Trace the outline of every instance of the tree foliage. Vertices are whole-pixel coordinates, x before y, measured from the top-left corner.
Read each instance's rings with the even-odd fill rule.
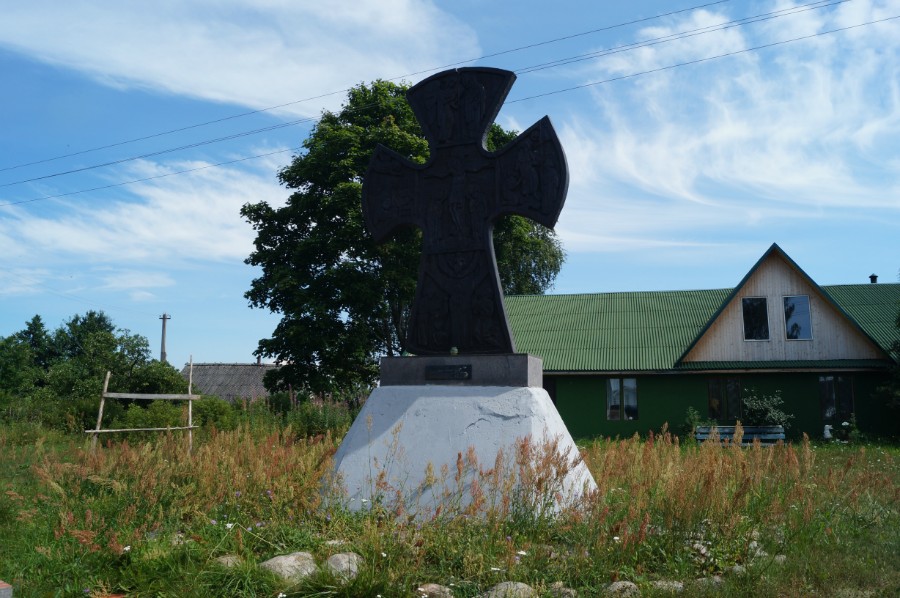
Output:
[[[277,209],[265,202],[245,204],[241,213],[256,231],[255,249],[245,262],[262,270],[245,295],[252,306],[282,314],[282,318],[270,338],[262,339],[255,354],[274,358],[283,365],[266,380],[271,389],[284,389],[289,385],[317,392],[343,391],[372,382],[377,373],[376,355],[401,355],[416,284],[422,233],[415,229],[400,230],[387,244],[375,245],[365,228],[361,207],[362,180],[374,148],[380,143],[419,164],[428,161],[429,147],[405,97],[406,87],[381,80],[351,89],[345,106],[337,113],[325,112],[303,144],[303,152],[278,174],[280,182],[292,191],[285,206]],[[564,253],[554,231],[513,215],[496,223],[494,241],[503,290],[507,293],[541,293],[551,286],[562,265]],[[517,135],[493,124],[487,137],[488,150],[499,149]]]
[[[17,419],[34,419],[58,427],[67,425],[77,429],[94,417],[107,370],[112,373],[109,390],[117,392],[168,393],[186,392],[187,383],[177,370],[170,365],[151,359],[148,340],[144,337],[118,328],[104,312],[89,311],[83,315],[75,315],[50,334],[39,315],[32,318],[21,331],[0,340],[0,401],[8,417],[14,414]],[[116,406],[110,406],[110,414]]]

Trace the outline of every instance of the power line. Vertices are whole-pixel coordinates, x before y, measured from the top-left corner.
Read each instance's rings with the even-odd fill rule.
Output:
[[[848,26],[739,50],[638,72],[533,95],[507,101],[506,105],[568,92],[617,81],[623,80],[714,60],[769,48],[880,23],[898,19],[900,15],[897,15]],[[303,148],[294,148],[267,153],[175,172],[71,192],[0,204],[0,208],[106,189],[167,177],[230,164],[290,151],[298,151]]]
[[[843,27],[808,35],[721,54],[652,69],[588,83],[508,101],[507,103],[515,103],[581,89],[602,84],[633,78],[638,76],[660,72],[680,67],[692,65],[717,59],[778,46],[794,42],[806,40],[821,36],[845,31],[893,20],[900,19],[900,14],[854,25]]]
[[[0,168],[0,172],[8,171],[41,164],[143,141],[249,116],[268,112],[346,92],[353,88],[345,88],[330,92],[260,109],[239,113],[224,117],[131,139],[39,160]],[[729,2],[732,0],[717,0],[712,2],[603,27],[492,53],[448,64],[385,79],[389,81],[395,81],[422,74],[440,70],[538,47],[653,20]],[[295,121],[294,124],[316,119],[309,118]]]
[[[585,55],[570,57],[521,69],[516,73],[523,74],[584,60],[594,56],[600,56],[649,46],[712,32],[735,26],[744,22],[755,22],[788,16],[797,13],[847,2],[852,0],[818,0],[809,4],[771,12],[679,33],[634,43]],[[0,188],[8,187],[67,175],[186,150],[285,128],[317,120],[313,116],[225,136],[201,141],[176,147],[58,172],[0,184]],[[621,24],[535,44],[490,55],[488,57],[571,38],[625,25]],[[648,17],[626,23],[632,24],[660,17]],[[694,8],[671,12],[663,16],[680,13]],[[727,0],[699,6],[702,7],[721,3]]]
[[[580,55],[568,57],[516,70],[517,74],[525,74],[614,54],[688,38],[741,26],[779,18],[848,2],[853,0],[820,0],[811,3],[742,18],[658,37],[621,45]]]
[[[168,173],[101,186],[64,193],[57,194],[38,197],[25,200],[10,202],[0,204],[1,208],[30,203],[75,195],[89,192],[103,190],[139,183],[208,169],[260,158],[292,151],[298,151],[303,148],[295,147],[236,159]]]

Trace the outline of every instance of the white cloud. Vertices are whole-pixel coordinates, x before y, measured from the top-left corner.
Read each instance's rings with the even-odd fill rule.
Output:
[[[561,132],[571,171],[570,197],[559,228],[569,250],[614,251],[625,245],[649,248],[693,242],[699,238],[715,241],[751,228],[770,228],[791,223],[802,228],[819,219],[900,218],[900,144],[900,62],[900,19],[851,33],[840,33],[737,56],[594,88],[593,96],[599,111],[570,119]],[[854,24],[900,12],[900,2],[859,2],[849,2],[838,10],[812,11],[749,27],[597,59],[585,80],[602,79]],[[634,36],[642,40],[734,18],[701,11],[673,22],[669,27],[644,30]]]
[[[231,0],[127,2],[33,0],[29,2],[6,3],[0,25],[0,45],[40,60],[80,71],[110,86],[147,88],[182,95],[261,108],[345,88],[377,76],[392,77],[478,55],[477,41],[471,29],[427,0],[336,0],[322,1],[274,0]],[[323,103],[334,109],[345,94],[284,108],[294,114],[317,116]]]
[[[258,170],[218,167],[123,187],[119,200],[67,201],[49,217],[19,209],[0,221],[0,238],[9,237],[17,245],[30,248],[28,261],[43,263],[73,261],[84,265],[140,263],[151,267],[172,266],[190,262],[217,261],[242,261],[252,251],[253,231],[239,216],[241,206],[249,202],[266,201],[275,206],[283,205],[287,192],[276,183],[271,167]],[[170,281],[158,275],[127,271],[117,279],[102,279],[100,284],[106,288],[124,289],[137,286],[152,287],[165,286]],[[134,164],[120,175],[127,180],[204,166],[199,162],[160,164],[142,161]],[[150,276],[141,286],[136,277]],[[104,209],[96,209],[99,202]]]

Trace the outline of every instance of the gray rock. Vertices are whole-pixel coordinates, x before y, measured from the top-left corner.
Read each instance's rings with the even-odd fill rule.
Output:
[[[723,577],[719,575],[713,575],[713,576],[701,578],[697,579],[696,582],[701,585],[712,586],[719,586],[724,585],[725,581]]]
[[[576,590],[566,587],[563,581],[556,581],[551,584],[548,589],[550,594],[553,598],[577,598],[578,594]]]
[[[674,593],[682,593],[684,589],[684,585],[681,581],[661,580],[651,581],[649,585],[655,590],[659,592]]]
[[[635,583],[628,581],[615,581],[604,589],[604,595],[611,596],[636,597],[640,597],[640,591]]]
[[[325,547],[326,546],[338,546],[343,545],[347,543],[345,540],[337,539],[331,539],[333,540],[328,540],[324,542]]]
[[[741,575],[745,573],[747,569],[742,565],[736,564],[728,569],[729,573],[737,575]]]
[[[266,569],[287,580],[294,582],[298,582],[309,576],[318,570],[313,557],[309,552],[296,552],[287,555],[277,556],[270,559],[260,564],[260,567]]]
[[[774,557],[774,562],[778,564],[784,564],[787,560],[787,556],[783,554],[779,554]]]
[[[417,587],[417,596],[424,596],[427,598],[453,598],[452,591],[448,587],[433,583],[428,583]]]
[[[237,555],[230,554],[226,555],[220,556],[213,560],[224,568],[231,568],[239,566],[243,561],[241,557]]]
[[[524,583],[518,582],[501,582],[480,597],[483,598],[531,598],[536,595],[534,589],[530,586]]]
[[[328,558],[325,565],[334,575],[347,579],[353,579],[358,575],[359,567],[363,561],[361,556],[353,552],[335,554]]]

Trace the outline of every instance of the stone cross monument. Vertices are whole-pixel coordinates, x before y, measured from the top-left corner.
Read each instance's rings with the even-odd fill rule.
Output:
[[[597,487],[566,427],[542,384],[542,363],[540,357],[515,353],[504,306],[492,241],[492,224],[503,215],[518,213],[549,227],[555,225],[567,192],[567,169],[563,151],[547,116],[494,154],[484,148],[484,138],[515,78],[514,73],[490,68],[461,68],[433,75],[411,88],[407,96],[430,144],[431,158],[425,165],[414,164],[386,147],[377,147],[363,185],[363,212],[371,234],[379,242],[400,226],[417,226],[423,230],[423,251],[406,346],[417,356],[382,358],[380,385],[372,393],[334,456],[336,476],[346,493],[345,505],[356,510],[378,504],[420,518],[477,505],[485,493],[483,474],[492,464],[499,477],[522,475],[522,461],[549,449],[570,465],[546,485],[516,481],[512,493],[535,505],[570,505]],[[529,496],[537,487],[552,488],[550,497]],[[493,492],[511,492],[506,481]]]
[[[563,150],[548,117],[543,118],[498,152],[492,154],[483,147],[488,131],[515,79],[514,73],[492,68],[466,68],[438,73],[411,87],[407,97],[428,141],[432,156],[426,165],[416,164],[382,145],[376,149],[366,175],[363,190],[363,211],[368,228],[376,241],[382,241],[400,226],[416,226],[423,230],[423,250],[416,293],[411,309],[407,349],[416,355],[448,355],[453,347],[461,354],[513,353],[514,347],[502,299],[502,292],[492,242],[492,225],[501,216],[513,214],[525,216],[549,228],[556,223],[567,193],[567,167]]]

